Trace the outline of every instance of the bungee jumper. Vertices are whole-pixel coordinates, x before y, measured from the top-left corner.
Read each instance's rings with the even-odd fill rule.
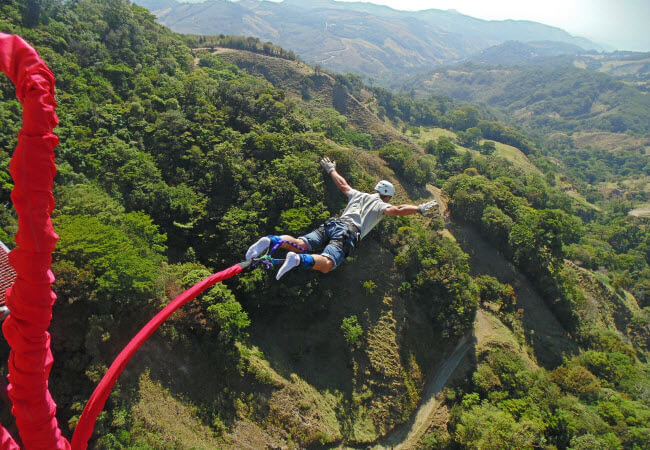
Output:
[[[347,205],[340,217],[332,217],[311,232],[298,238],[288,235],[269,235],[261,238],[246,251],[246,261],[250,261],[255,265],[262,263],[267,269],[283,261],[283,263],[276,275],[277,281],[289,271],[297,267],[316,270],[326,274],[335,269],[357,248],[361,240],[386,216],[406,216],[418,213],[424,215],[438,206],[435,199],[418,205],[406,204],[396,206],[389,203],[395,192],[394,186],[388,180],[381,180],[376,184],[374,193],[365,193],[352,188],[346,180],[336,169],[336,162],[326,157],[320,160],[320,164],[331,177],[336,186],[348,199]],[[289,250],[284,260],[275,259],[271,256],[278,247]]]

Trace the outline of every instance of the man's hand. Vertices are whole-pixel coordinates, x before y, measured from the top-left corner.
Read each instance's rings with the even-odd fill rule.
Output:
[[[320,160],[320,164],[323,168],[329,174],[336,169],[336,163],[335,161],[331,161],[328,157],[326,157]]]
[[[418,212],[423,215],[427,214],[430,210],[437,207],[438,203],[434,200],[418,205]]]

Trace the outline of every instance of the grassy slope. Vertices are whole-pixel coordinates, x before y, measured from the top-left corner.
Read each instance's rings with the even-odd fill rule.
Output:
[[[547,307],[545,301],[539,295],[527,279],[488,242],[474,230],[470,227],[449,222],[448,226],[465,252],[469,254],[473,275],[487,274],[496,277],[500,282],[511,284],[516,294],[518,307],[522,310],[522,323],[526,345],[531,353],[531,357],[544,366],[551,367],[561,364],[563,355],[571,355],[577,351],[577,346]]]
[[[534,173],[541,174],[541,172],[528,158],[522,151],[515,147],[495,141],[496,149],[495,155],[510,161],[513,165],[522,169],[528,173]],[[445,136],[455,140],[458,136],[454,132],[446,129],[438,128],[432,128],[420,127],[419,134],[415,135],[409,130],[406,136],[412,137],[419,145],[424,145],[431,140],[437,140],[438,137]],[[468,151],[469,149],[457,144],[457,149],[461,151]]]
[[[522,151],[515,147],[495,141],[496,149],[495,155],[507,160],[517,167],[528,173],[533,173],[542,175],[542,173],[528,158]],[[435,128],[420,127],[419,133],[415,134],[409,129],[406,135],[423,147],[429,140],[436,140],[441,136],[445,136],[455,140],[457,139],[457,134],[450,130],[439,128]],[[573,197],[586,207],[599,210],[598,207],[588,202],[565,177],[558,176],[556,182],[558,187],[567,194]],[[470,151],[475,153],[479,152],[457,145],[457,149],[462,152]]]
[[[144,372],[140,377],[139,384],[139,401],[132,407],[133,419],[135,423],[134,431],[131,436],[132,442],[136,445],[158,448],[203,448],[207,447],[218,448],[222,443],[214,434],[211,428],[200,422],[197,418],[197,410],[189,404],[175,397],[158,382],[152,381],[148,372]]]
[[[256,317],[250,330],[253,348],[241,350],[246,355],[242,368],[241,392],[231,430],[217,447],[242,448],[259,448],[266,445],[296,446],[286,433],[301,437],[303,442],[338,443],[345,437],[348,442],[371,443],[405,419],[394,413],[403,402],[417,403],[418,396],[405,387],[405,378],[421,385],[422,378],[432,375],[428,369],[434,366],[444,350],[433,339],[434,331],[427,320],[417,320],[404,330],[407,315],[417,316],[420,312],[407,310],[405,302],[388,296],[390,285],[380,274],[392,265],[392,255],[368,241],[348,267],[354,264],[355,270],[339,270],[327,275],[313,274],[317,277],[328,277],[329,305],[321,305],[320,313],[307,318],[301,305],[282,311],[265,321]],[[176,445],[183,448],[198,447],[214,448],[212,438],[196,431],[205,428],[190,405],[219,394],[212,392],[210,379],[226,375],[219,368],[219,363],[205,358],[200,348],[190,350],[171,347],[163,343],[149,342],[145,348],[146,359],[132,369],[132,376],[151,368],[144,385],[146,389],[134,410],[141,430],[137,438],[154,446],[153,440],[168,424],[176,437],[162,436],[161,446]],[[364,331],[360,348],[349,348],[339,331],[343,317],[356,315]],[[418,355],[409,361],[406,342],[418,341],[422,347],[408,346]],[[377,287],[372,294],[363,288],[363,282],[371,279],[376,282]],[[166,389],[152,380],[174,380]],[[183,411],[193,419],[179,420]]]

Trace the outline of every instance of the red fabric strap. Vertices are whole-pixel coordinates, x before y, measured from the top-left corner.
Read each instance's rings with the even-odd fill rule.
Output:
[[[205,290],[219,282],[240,273],[243,269],[241,265],[236,264],[205,279],[184,292],[172,301],[147,323],[120,353],[114,361],[96,388],[85,407],[78,423],[72,439],[72,449],[85,449],[89,440],[92,435],[97,417],[102,410],[114,384],[128,362],[137,349],[150,337],[152,333],[180,307],[195,298]]]

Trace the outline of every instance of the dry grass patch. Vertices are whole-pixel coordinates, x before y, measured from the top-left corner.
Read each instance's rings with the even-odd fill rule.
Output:
[[[401,300],[384,297],[382,305],[382,310],[377,318],[370,323],[366,335],[367,341],[363,352],[355,356],[355,385],[352,401],[354,420],[351,429],[351,440],[358,443],[368,443],[374,441],[408,419],[415,410],[420,402],[423,385],[422,374],[414,357],[403,358],[399,341],[405,304]],[[409,360],[404,363],[404,358]]]
[[[145,372],[139,378],[139,399],[132,409],[134,425],[131,437],[133,443],[152,448],[169,448],[202,449],[220,448],[223,442],[217,438],[211,428],[202,423],[197,416],[198,411],[196,407],[176,398],[158,382],[151,380],[149,373]]]
[[[341,440],[342,436],[336,412],[340,404],[342,395],[328,392],[322,393],[293,373],[289,382],[280,390],[273,392],[269,401],[269,411],[265,423],[274,424],[289,432],[292,438],[297,438],[301,446],[309,446],[330,444]]]
[[[286,448],[287,446],[285,441],[270,435],[257,425],[247,420],[240,420],[235,423],[232,431],[227,437],[228,444],[218,448],[227,448],[235,450],[255,450],[265,448]]]
[[[574,133],[571,137],[576,148],[583,149],[587,149],[591,148],[600,149],[611,151],[615,151],[633,148],[640,148],[647,147],[650,143],[647,138],[636,137],[621,133],[601,132],[585,132]]]
[[[508,348],[514,351],[522,360],[526,364],[527,368],[532,370],[538,367],[518,341],[513,332],[498,319],[494,315],[483,309],[478,309],[474,325],[474,333],[477,341],[475,349],[477,358],[482,354],[491,351],[496,348]]]
[[[512,164],[528,173],[536,173],[542,176],[542,173],[535,165],[531,163],[527,156],[517,148],[512,146],[497,142],[495,142],[496,148],[495,155],[503,158],[511,162]]]
[[[342,437],[336,412],[342,400],[342,393],[326,391],[321,392],[294,373],[286,379],[275,371],[257,348],[245,349],[240,346],[240,350],[246,361],[246,369],[261,385],[270,387],[270,392],[262,395],[268,399],[266,410],[262,423],[270,434],[273,430],[282,440],[297,441],[300,446],[321,445],[339,441]]]
[[[640,217],[650,218],[650,204],[647,204],[629,211],[629,215]]]
[[[593,272],[580,267],[569,261],[565,261],[565,265],[574,272],[574,276],[578,283],[579,288],[583,293],[585,300],[580,306],[579,313],[582,322],[588,323],[593,327],[619,332],[623,334],[627,333],[626,325],[634,315],[640,313],[640,308],[633,295],[621,290],[616,290],[605,281],[596,276]]]
[[[425,145],[427,141],[436,140],[441,136],[445,136],[456,140],[456,134],[452,131],[446,129],[440,128],[435,128],[419,127],[420,131],[419,134],[415,134],[409,129],[406,133],[407,137],[415,138],[420,145]]]

